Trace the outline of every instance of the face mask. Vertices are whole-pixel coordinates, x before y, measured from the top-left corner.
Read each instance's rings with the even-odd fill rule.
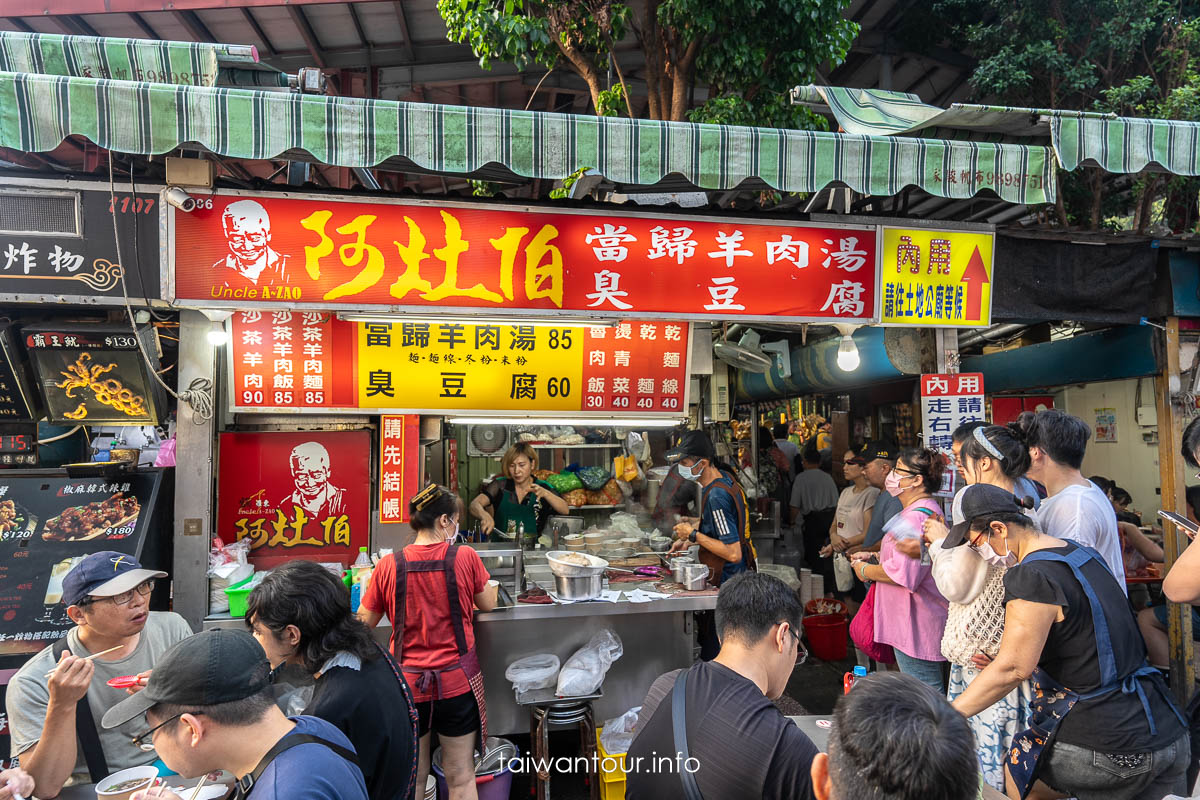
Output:
[[[694,482],[698,482],[703,472],[703,468],[698,461],[690,467],[680,464],[678,468],[680,475],[687,480]]]
[[[905,489],[900,486],[901,477],[899,473],[893,470],[889,473],[885,479],[885,490],[894,497],[898,497]]]
[[[1001,555],[996,553],[989,540],[984,542],[977,547],[976,551],[989,565],[999,567],[1008,568],[1014,566],[1018,563],[1016,554],[1010,550],[1007,554]]]

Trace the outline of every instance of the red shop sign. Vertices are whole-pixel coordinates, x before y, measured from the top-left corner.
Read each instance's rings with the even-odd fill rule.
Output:
[[[223,433],[220,437],[217,533],[226,543],[249,537],[251,542],[250,560],[262,569],[296,558],[350,564],[361,546],[369,545],[369,455],[371,444],[369,431]]]
[[[380,523],[405,523],[409,521],[408,500],[419,491],[420,452],[418,415],[381,415],[381,422],[379,463],[380,479]]]
[[[724,319],[767,318],[795,321],[869,322],[877,317],[877,234],[875,226],[784,224],[775,221],[579,212],[479,204],[379,200],[368,203],[337,197],[221,193],[213,195],[211,206],[180,214],[167,207],[170,248],[168,292],[180,305],[235,308],[408,309],[456,309],[598,318]]]

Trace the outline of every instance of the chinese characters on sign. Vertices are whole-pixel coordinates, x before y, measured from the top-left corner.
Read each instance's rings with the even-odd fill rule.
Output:
[[[263,569],[293,558],[351,563],[359,547],[368,545],[369,529],[368,455],[371,446],[369,431],[225,433],[220,438],[218,506],[218,535],[227,543],[249,537],[251,544],[250,560]]]
[[[233,406],[237,407],[282,408],[300,407],[327,408],[353,405],[353,384],[346,375],[335,376],[334,364],[354,353],[351,331],[343,329],[344,335],[340,341],[334,337],[335,321],[330,314],[310,311],[240,311],[234,313],[231,346]]]
[[[408,501],[419,489],[419,415],[381,415],[379,470],[380,503],[379,510],[381,523],[404,523],[409,521]]]
[[[881,257],[881,301],[880,320],[882,324],[959,327],[983,327],[990,324],[991,292],[994,235],[990,233],[973,233],[884,227]]]
[[[953,431],[961,424],[985,419],[983,373],[965,373],[961,374],[926,374],[921,376],[922,427],[925,446],[945,452],[951,451]]]
[[[295,389],[302,376],[293,378],[291,389],[274,383],[299,371],[299,362],[273,352],[277,328],[298,342],[303,334],[289,326],[310,315],[298,312],[236,312],[232,318],[234,411],[292,410],[297,411],[367,410],[380,412],[509,411],[570,414],[620,412],[675,415],[685,411],[691,326],[685,322],[631,321],[610,326],[437,323],[421,322],[348,322],[329,318],[319,324],[326,340],[344,344],[335,348],[339,356],[311,365],[312,375],[322,375],[322,388]],[[291,314],[287,325],[274,325],[271,316]]]
[[[764,224],[749,220],[721,221],[529,211],[493,206],[342,202],[335,199],[250,197],[217,194],[211,209],[198,208],[191,214],[169,214],[174,238],[174,297],[185,305],[245,307],[251,305],[360,309],[373,306],[552,311],[580,317],[684,317],[717,320],[741,316],[807,320],[870,321],[877,313],[875,289],[878,264],[875,227]]]

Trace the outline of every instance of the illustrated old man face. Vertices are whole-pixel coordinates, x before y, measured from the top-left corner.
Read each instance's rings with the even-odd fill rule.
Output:
[[[231,203],[226,209],[222,218],[224,232],[230,252],[243,267],[251,267],[266,257],[271,239],[269,216],[262,205],[252,200],[242,200]]]
[[[325,490],[329,483],[330,473],[330,459],[326,448],[317,442],[308,442],[296,446],[291,452],[289,462],[297,493],[307,502],[315,499]]]

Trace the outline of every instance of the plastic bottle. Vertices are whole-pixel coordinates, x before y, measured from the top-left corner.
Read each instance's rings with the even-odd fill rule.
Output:
[[[844,688],[844,694],[848,694],[857,679],[867,676],[867,668],[863,666],[855,666],[852,672],[845,673],[843,682]]]
[[[356,613],[359,607],[361,601],[362,587],[362,583],[356,582],[351,586],[350,593],[350,597],[351,613]]]
[[[373,565],[369,556],[367,547],[360,547],[358,555],[353,565],[355,569],[362,567],[370,568]]]

